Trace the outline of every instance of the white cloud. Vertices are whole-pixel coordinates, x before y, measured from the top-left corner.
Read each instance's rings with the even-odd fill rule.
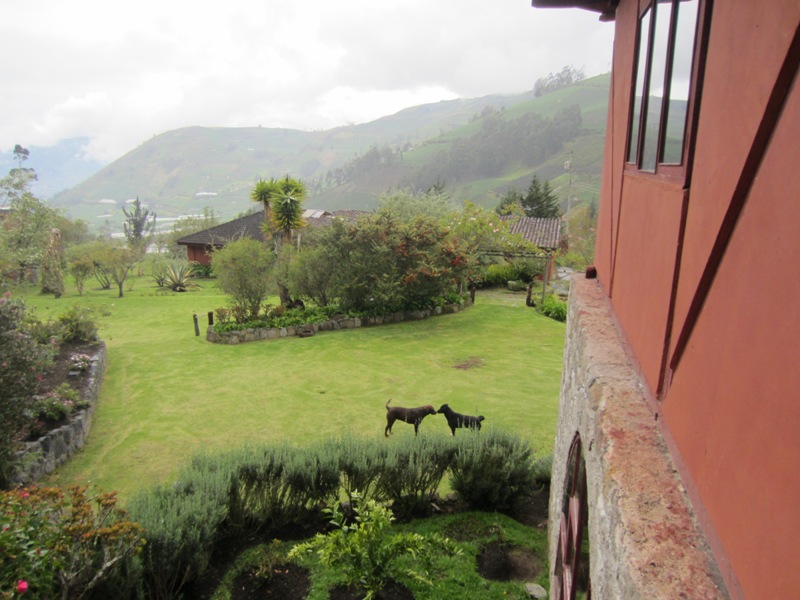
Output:
[[[525,0],[385,0],[344,0],[336,4],[319,0],[229,0],[222,4],[205,0],[151,0],[108,2],[97,0],[41,0],[35,3],[7,3],[0,27],[0,66],[5,78],[0,93],[0,148],[52,144],[63,138],[84,135],[92,138],[87,151],[100,159],[113,160],[154,135],[185,126],[253,126],[319,129],[375,119],[412,105],[453,98],[530,90],[537,79],[568,64],[585,68],[589,76],[609,70],[613,25],[600,23],[595,14],[577,10],[536,10]]]

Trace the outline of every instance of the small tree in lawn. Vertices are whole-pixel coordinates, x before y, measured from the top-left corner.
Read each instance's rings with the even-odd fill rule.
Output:
[[[239,307],[249,320],[256,319],[267,296],[274,286],[272,279],[272,271],[275,260],[274,254],[263,244],[251,239],[243,238],[229,243],[224,247],[212,253],[212,265],[217,277],[218,287],[232,298],[234,307]]]
[[[123,285],[128,276],[133,268],[136,258],[134,251],[129,248],[115,247],[109,251],[106,261],[105,268],[107,272],[118,287],[119,293],[119,298],[123,298]]]
[[[68,249],[66,254],[67,260],[67,270],[74,279],[79,296],[82,296],[85,283],[94,273],[94,265],[91,257],[88,252],[88,245],[82,244]]]

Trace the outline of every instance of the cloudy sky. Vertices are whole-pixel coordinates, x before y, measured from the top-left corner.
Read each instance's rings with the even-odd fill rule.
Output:
[[[51,145],[62,139],[87,135],[92,141],[86,152],[103,161],[114,160],[154,135],[185,126],[251,126],[326,129],[349,123],[367,122],[409,106],[455,98],[530,91],[538,78],[572,64],[590,76],[610,71],[613,24],[599,22],[596,14],[574,9],[532,9],[529,0],[284,0],[39,0],[32,2],[7,0],[0,9],[0,150],[7,151],[18,143],[26,147]]]

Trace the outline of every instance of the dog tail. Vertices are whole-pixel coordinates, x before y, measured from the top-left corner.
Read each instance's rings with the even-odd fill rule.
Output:
[[[386,409],[389,410],[389,403],[390,403],[392,399],[390,397],[389,401],[388,399],[385,405]]]

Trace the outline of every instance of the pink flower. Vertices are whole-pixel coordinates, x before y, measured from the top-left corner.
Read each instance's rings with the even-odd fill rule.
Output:
[[[23,580],[19,580],[17,584],[17,591],[19,594],[23,594],[27,592],[28,590],[28,585],[27,581]]]

